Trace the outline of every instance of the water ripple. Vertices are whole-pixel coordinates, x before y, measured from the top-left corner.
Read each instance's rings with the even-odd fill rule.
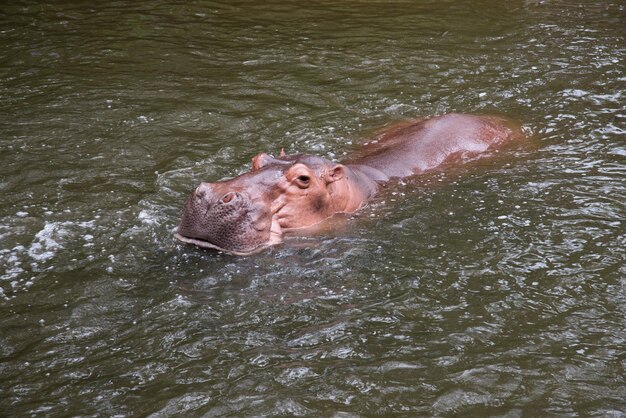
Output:
[[[505,3],[399,2],[392,7],[374,2],[301,4],[293,1],[176,4],[160,1],[148,5],[128,2],[84,5],[17,3],[6,6],[1,16],[0,123],[0,318],[0,387],[4,396],[0,415],[369,415],[579,415],[622,416],[626,410],[623,369],[626,321],[624,212],[623,5],[609,2]],[[225,179],[246,171],[257,152],[311,152],[339,161],[354,152],[366,136],[395,120],[454,111],[504,114],[523,122],[530,138],[490,158],[393,184],[367,207],[330,233],[287,239],[284,245],[245,259],[176,245],[171,238],[184,199],[198,181]]]

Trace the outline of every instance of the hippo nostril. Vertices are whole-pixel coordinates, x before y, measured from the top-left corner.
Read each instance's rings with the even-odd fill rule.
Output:
[[[211,190],[209,185],[205,183],[201,183],[195,190],[194,192],[194,196],[199,199],[201,199],[205,197],[210,191]]]
[[[239,195],[237,192],[230,192],[228,193],[227,193],[221,198],[221,202],[225,204],[229,203],[240,196]]]

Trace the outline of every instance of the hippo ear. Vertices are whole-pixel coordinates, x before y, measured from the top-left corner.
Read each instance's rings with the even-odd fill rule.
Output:
[[[269,155],[265,153],[261,153],[256,156],[252,158],[252,170],[254,171],[258,170],[263,167],[270,163],[275,159]]]
[[[345,168],[346,167],[341,164],[337,164],[331,168],[326,172],[325,179],[327,184],[340,180],[344,177],[345,173]]]

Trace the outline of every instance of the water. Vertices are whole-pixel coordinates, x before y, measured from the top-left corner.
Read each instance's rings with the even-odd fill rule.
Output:
[[[215,416],[286,415],[341,416],[379,415],[626,416],[626,319],[624,206],[625,198],[624,72],[626,17],[623,3],[554,1],[472,2],[426,1],[391,4],[374,2],[119,2],[103,4],[12,2],[0,10],[0,416]],[[415,178],[392,186],[337,231],[316,236],[291,238],[283,245],[251,257],[238,258],[178,245],[171,239],[186,195],[198,181],[228,178],[246,171],[256,152],[310,152],[341,161],[378,127],[405,118],[453,111],[505,115],[522,122],[531,136],[492,159]]]

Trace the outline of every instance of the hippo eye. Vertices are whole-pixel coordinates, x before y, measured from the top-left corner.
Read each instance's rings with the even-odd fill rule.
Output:
[[[297,179],[299,183],[299,186],[304,188],[309,186],[310,181],[310,177],[306,175],[302,175],[297,178]]]

